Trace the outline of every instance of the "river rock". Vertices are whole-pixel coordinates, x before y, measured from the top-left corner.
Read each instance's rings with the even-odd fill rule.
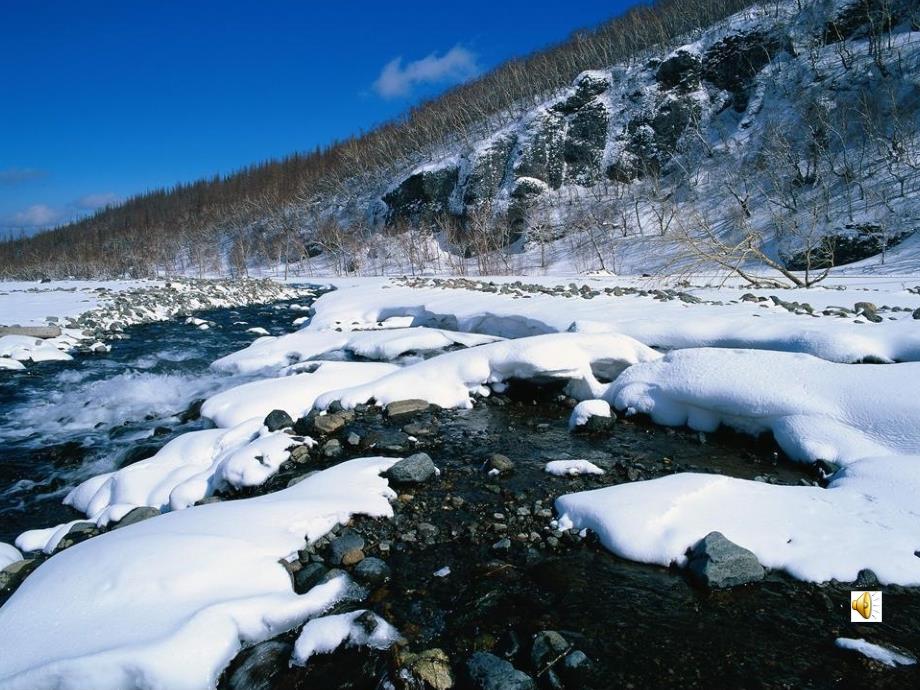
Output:
[[[730,541],[719,532],[712,532],[693,546],[689,553],[688,569],[692,578],[704,586],[711,588],[727,588],[761,580],[764,576],[764,569],[752,552]]]
[[[359,580],[372,585],[379,585],[385,583],[390,577],[391,572],[390,568],[386,562],[379,558],[373,557],[368,557],[360,561],[354,568],[354,574]]]
[[[423,412],[429,410],[429,402],[419,399],[408,399],[406,400],[390,402],[386,407],[386,414],[388,418],[393,419],[407,416]]]
[[[134,509],[129,512],[117,523],[111,529],[117,529],[131,525],[160,515],[162,513],[154,507],[142,506]]]
[[[412,653],[405,653],[401,660],[403,669],[416,680],[424,684],[424,687],[434,690],[450,690],[454,685],[454,679],[451,672],[449,658],[443,650],[438,648],[432,648],[416,654]]]
[[[365,541],[362,536],[351,530],[346,530],[342,535],[334,539],[330,543],[330,547],[331,561],[333,565],[352,565],[363,559],[363,549],[365,545]],[[356,558],[358,553],[361,553],[360,558]],[[345,563],[346,559],[352,562]]]
[[[230,690],[271,690],[275,685],[275,679],[280,672],[287,669],[293,646],[289,643],[278,640],[269,640],[253,646],[240,654],[242,661],[230,675],[225,686]]]
[[[313,423],[314,429],[321,434],[331,434],[336,432],[345,426],[346,420],[340,413],[319,415],[314,418]]]
[[[487,468],[490,470],[496,470],[501,474],[508,474],[514,470],[514,464],[507,456],[497,453],[492,455],[491,455],[487,461]]]
[[[263,423],[267,428],[269,432],[273,432],[288,428],[293,427],[294,421],[286,411],[280,409],[276,409],[269,413],[265,418]]]
[[[562,635],[555,631],[549,630],[537,633],[534,638],[531,654],[531,660],[534,668],[539,672],[541,672],[563,658],[561,657],[569,650],[570,646]]]
[[[299,464],[309,461],[310,449],[307,445],[297,445],[290,452],[290,459],[294,462]]]
[[[27,576],[38,567],[40,563],[39,559],[32,559],[28,558],[13,562],[0,572],[0,593],[18,587]]]
[[[386,473],[387,478],[397,484],[418,484],[426,482],[437,474],[437,470],[431,458],[425,453],[416,453],[394,464]]]
[[[535,687],[533,679],[513,667],[511,663],[487,652],[476,652],[467,663],[467,670],[474,686],[480,690],[531,690]]]
[[[295,593],[302,594],[307,592],[319,583],[327,573],[327,568],[320,563],[312,562],[306,564],[293,575]]]

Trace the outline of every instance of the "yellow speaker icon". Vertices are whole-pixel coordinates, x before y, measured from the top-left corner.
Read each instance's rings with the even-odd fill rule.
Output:
[[[869,592],[863,592],[862,595],[853,600],[851,605],[853,610],[857,611],[863,618],[867,620],[870,618],[872,611],[872,603],[870,597]]]

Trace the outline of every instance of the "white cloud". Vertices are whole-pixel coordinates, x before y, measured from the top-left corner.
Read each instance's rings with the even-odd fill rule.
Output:
[[[452,48],[442,56],[433,53],[421,59],[403,64],[402,57],[397,57],[385,65],[373,86],[377,94],[384,98],[394,98],[408,96],[417,85],[458,83],[476,76],[479,72],[476,55],[467,49],[459,45]]]
[[[44,204],[35,204],[13,215],[11,220],[13,225],[25,227],[44,227],[52,225],[58,222],[61,218],[61,213],[57,210],[50,207]]]
[[[95,210],[109,205],[113,205],[121,200],[115,193],[109,192],[85,195],[77,200],[75,205],[80,209],[89,210]]]

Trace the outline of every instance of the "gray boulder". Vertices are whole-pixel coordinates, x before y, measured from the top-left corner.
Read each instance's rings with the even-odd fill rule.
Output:
[[[513,667],[512,664],[492,654],[484,652],[476,652],[467,663],[467,670],[474,687],[480,690],[532,690],[535,686],[533,679]]]
[[[315,586],[325,577],[327,570],[321,563],[315,562],[305,564],[293,575],[295,593],[302,594],[307,592]]]
[[[766,572],[752,552],[730,541],[719,532],[711,532],[691,548],[689,555],[688,569],[692,578],[700,584],[709,588],[727,588],[761,580]]]
[[[161,513],[157,508],[143,506],[133,509],[128,513],[116,524],[111,529],[117,529],[131,525],[160,515]]]
[[[426,482],[437,474],[437,470],[431,458],[425,453],[416,453],[394,464],[386,473],[387,478],[397,484],[418,484]]]
[[[278,431],[287,428],[293,427],[294,421],[286,411],[280,409],[276,409],[269,413],[264,420],[263,424],[265,425],[270,432]]]
[[[419,399],[408,399],[406,400],[390,402],[386,407],[386,413],[388,417],[392,419],[407,416],[426,411],[430,407],[427,401]]]

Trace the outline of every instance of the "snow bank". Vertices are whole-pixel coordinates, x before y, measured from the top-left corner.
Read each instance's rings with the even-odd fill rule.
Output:
[[[591,335],[566,333],[531,337],[497,342],[446,354],[407,366],[383,377],[365,384],[330,392],[317,398],[316,406],[322,410],[337,399],[346,409],[373,399],[379,406],[405,399],[422,399],[445,408],[473,406],[470,395],[475,392],[487,394],[486,384],[500,383],[512,379],[543,381],[570,379],[575,382],[572,393],[579,397],[597,397],[606,388],[597,378],[612,379],[630,365],[657,359],[660,354],[629,337],[616,335]]]
[[[0,610],[0,688],[7,690],[45,688],[108,690],[132,687],[185,689],[215,687],[221,671],[242,648],[279,634],[324,611],[344,595],[350,584],[340,577],[299,595],[293,591],[290,576],[278,560],[292,556],[307,540],[313,541],[357,513],[378,517],[393,516],[389,500],[394,496],[381,474],[397,460],[375,457],[349,461],[311,476],[286,490],[256,498],[208,505],[171,513],[104,534],[63,551],[39,566]]]
[[[318,362],[316,370],[311,373],[303,373],[260,380],[234,387],[208,398],[201,409],[202,415],[221,427],[231,427],[254,418],[260,421],[272,410],[283,409],[295,420],[311,410],[316,399],[326,392],[344,387],[358,385],[373,381],[398,370],[396,365],[374,362]]]
[[[376,649],[386,649],[393,645],[400,637],[398,631],[383,619],[369,611],[360,610],[352,612],[316,618],[307,622],[296,640],[291,660],[292,665],[304,666],[312,655],[330,653],[344,644],[351,646],[367,646]]]
[[[22,559],[22,555],[16,547],[5,543],[0,543],[0,570],[2,570],[10,564]]]
[[[436,352],[455,345],[469,347],[496,341],[496,337],[453,332],[437,329],[419,327],[387,330],[353,331],[319,330],[304,330],[278,337],[260,338],[248,347],[217,360],[212,365],[215,369],[240,373],[257,371],[269,368],[281,368],[298,362],[316,359],[334,352],[345,352],[351,355],[367,359],[388,361],[410,352]]]
[[[309,329],[330,329],[342,324],[373,325],[383,318],[405,316],[413,326],[437,325],[456,330],[513,337],[579,330],[625,334],[651,346],[672,349],[703,347],[748,348],[808,353],[835,362],[858,362],[870,357],[885,361],[920,361],[920,334],[910,312],[920,306],[920,297],[905,291],[905,281],[880,282],[877,287],[858,281],[852,290],[777,290],[693,288],[691,293],[704,302],[692,305],[680,300],[657,301],[651,281],[623,278],[586,280],[580,276],[579,281],[598,291],[638,287],[648,294],[599,294],[591,299],[540,292],[530,292],[525,300],[518,294],[485,290],[490,286],[484,281],[476,283],[481,289],[435,288],[433,281],[420,287],[403,287],[384,279],[351,279],[332,292],[323,295],[313,304],[315,311]],[[824,308],[842,305],[852,308],[855,302],[864,300],[905,308],[910,311],[888,312],[882,323],[872,324],[861,319],[819,315]],[[810,303],[818,316],[791,313],[780,306],[740,300],[745,292],[766,297],[776,294],[784,300]],[[528,283],[555,287],[561,279],[527,277]],[[513,279],[494,278],[498,286]]]
[[[0,369],[11,370],[24,370],[25,366],[19,361],[11,358],[0,357]]]
[[[920,403],[915,392],[920,381],[920,363],[877,365],[849,365],[830,363],[808,355],[764,351],[707,349],[673,351],[660,360],[630,368],[612,384],[605,396],[616,408],[649,414],[656,423],[672,426],[687,425],[699,431],[711,432],[723,424],[745,433],[772,432],[778,444],[792,459],[806,461],[821,459],[844,463],[868,456],[920,452]]]
[[[590,418],[595,416],[607,418],[611,418],[611,410],[609,404],[603,400],[593,399],[579,402],[573,410],[569,420],[569,429],[573,429],[579,426],[586,424]]]
[[[545,472],[555,476],[575,476],[585,474],[600,475],[605,474],[603,470],[587,460],[559,460],[548,462],[545,466]]]
[[[117,471],[92,477],[70,492],[64,502],[82,512],[99,525],[118,520],[136,507],[149,506],[165,511],[183,509],[229,485],[238,488],[260,485],[270,478],[289,457],[288,449],[295,443],[290,436],[281,432],[268,432],[259,419],[252,419],[230,429],[211,429],[183,434],[168,443],[150,458],[127,466]]]
[[[856,651],[871,659],[878,661],[888,666],[893,667],[900,665],[913,665],[917,663],[915,658],[867,641],[865,639],[843,638],[836,638],[835,645],[841,649]]]
[[[774,485],[716,475],[687,473],[562,496],[555,503],[562,527],[594,530],[607,548],[623,558],[662,565],[685,562],[685,551],[711,531],[720,531],[730,540],[754,552],[764,566],[787,571],[796,578],[817,582],[830,580],[853,581],[862,568],[871,568],[883,583],[920,585],[920,559],[913,554],[920,548],[920,515],[916,510],[916,497],[920,491],[920,456],[869,458],[853,463],[834,476],[828,488]]]
[[[17,335],[0,336],[0,358],[10,358],[19,362],[30,361],[34,362],[51,361],[65,361],[73,359],[70,355],[58,349],[52,341],[32,337]]]

